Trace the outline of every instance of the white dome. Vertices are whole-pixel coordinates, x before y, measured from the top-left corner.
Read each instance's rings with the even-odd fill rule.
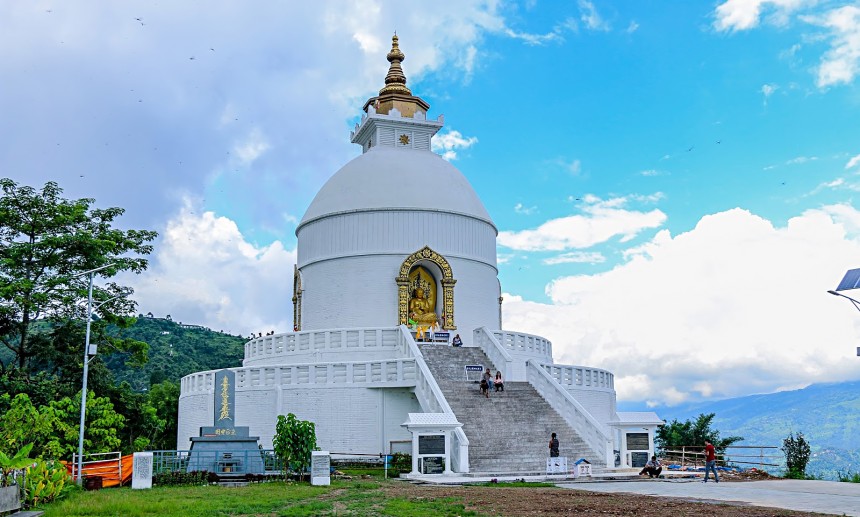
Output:
[[[396,210],[400,209],[438,211],[461,214],[483,220],[495,227],[486,209],[465,176],[452,165],[434,152],[381,146],[376,146],[349,162],[330,178],[317,194],[307,210],[299,226],[324,216],[338,213],[374,210]]]

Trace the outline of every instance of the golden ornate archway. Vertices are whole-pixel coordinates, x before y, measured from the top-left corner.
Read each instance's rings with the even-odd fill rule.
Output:
[[[409,285],[410,281],[409,276],[410,272],[415,265],[421,262],[429,262],[435,264],[441,271],[442,296],[443,300],[442,313],[443,329],[450,330],[455,330],[453,290],[456,281],[453,277],[450,265],[443,256],[432,250],[429,246],[425,247],[407,257],[400,267],[399,275],[395,279],[398,286],[398,318],[399,324],[407,324],[408,319]]]

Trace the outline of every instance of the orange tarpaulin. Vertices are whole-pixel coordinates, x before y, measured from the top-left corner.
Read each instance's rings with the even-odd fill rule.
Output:
[[[110,487],[126,485],[131,482],[133,470],[133,455],[126,455],[118,459],[85,462],[82,466],[82,475],[86,477],[90,476],[102,478],[102,487]],[[74,475],[77,466],[70,463],[66,463],[66,467],[70,475]]]

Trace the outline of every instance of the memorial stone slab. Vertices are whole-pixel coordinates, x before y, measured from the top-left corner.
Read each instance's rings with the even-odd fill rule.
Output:
[[[311,485],[330,485],[330,472],[331,468],[330,455],[328,451],[312,451],[311,464]]]
[[[132,489],[147,489],[152,488],[153,466],[153,452],[137,452],[133,454],[133,466]]]

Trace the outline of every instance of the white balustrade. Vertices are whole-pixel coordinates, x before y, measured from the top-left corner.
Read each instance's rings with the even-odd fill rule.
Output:
[[[481,327],[473,331],[473,343],[480,347],[496,368],[498,370],[502,371],[503,379],[514,380],[520,376],[514,374],[514,361],[512,357],[496,338],[495,333],[490,332],[486,327]]]
[[[580,366],[551,364],[543,364],[542,367],[557,383],[566,388],[589,389],[601,389],[614,390],[614,375],[610,372],[605,370]]]
[[[597,454],[599,459],[608,467],[614,466],[614,458],[612,454],[612,438],[594,418],[569,392],[553,379],[543,366],[532,361],[528,361],[526,365],[528,381],[538,392],[565,420],[580,436],[587,445]]]
[[[370,387],[387,386],[410,387],[415,384],[417,376],[416,360],[412,357],[378,361],[303,364],[272,366],[246,367],[232,369],[236,375],[236,388],[241,390],[259,387],[269,387],[310,384],[323,385],[366,385]],[[214,370],[192,374],[181,379],[181,395],[209,392],[214,389]]]
[[[513,332],[501,330],[494,330],[492,333],[500,344],[510,352],[524,353],[536,358],[544,358],[552,360],[552,343],[548,340],[540,336],[517,332]]]
[[[279,334],[256,338],[247,342],[244,347],[246,362],[253,362],[257,360],[303,353],[324,352],[331,352],[372,349],[379,350],[394,350],[401,346],[397,327],[385,328],[333,329]]]

